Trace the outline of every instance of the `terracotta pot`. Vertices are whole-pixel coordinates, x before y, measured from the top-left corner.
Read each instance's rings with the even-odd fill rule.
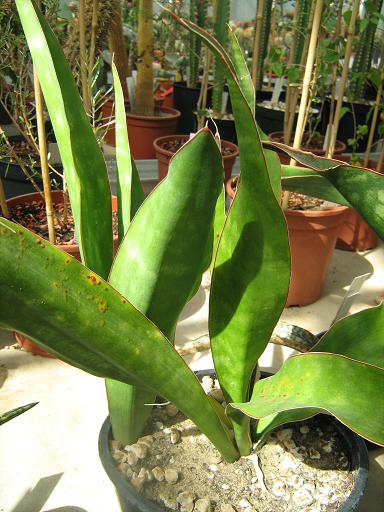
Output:
[[[372,249],[376,247],[378,243],[378,237],[376,234],[353,208],[349,208],[346,214],[337,239],[336,246],[337,249],[352,251],[364,251]]]
[[[155,152],[153,146],[153,141],[157,138],[163,135],[171,135],[175,133],[177,121],[181,113],[173,108],[163,107],[158,107],[154,116],[142,116],[126,111],[126,118],[131,151],[133,158],[137,160],[144,159],[155,159]],[[108,119],[114,119],[113,101],[109,101],[103,107],[103,117],[105,121]],[[105,141],[111,145],[115,146],[115,128],[113,123],[106,132]]]
[[[346,214],[345,219],[341,227],[336,244],[336,248],[343,250],[354,251],[364,251],[374,249],[377,245],[379,240],[376,234],[356,211],[351,207]],[[369,159],[368,164],[368,168],[376,170],[377,162]],[[340,159],[349,163],[349,157],[341,156]],[[379,171],[383,173],[383,169]]]
[[[338,140],[336,140],[335,148],[334,153],[334,158],[338,158],[346,149],[346,145],[342,142]],[[268,136],[271,141],[276,142],[280,142],[283,140],[284,132],[280,131],[275,132],[271,132]],[[290,163],[291,157],[282,152],[278,151],[279,159],[282,164],[287,165]],[[303,147],[302,149],[305,151],[308,151],[318,156],[325,156],[325,151],[321,149],[308,149]],[[301,166],[301,163],[297,163],[298,166]]]
[[[284,212],[287,222],[291,256],[291,277],[286,306],[304,306],[312,303],[320,298],[328,267],[339,231],[343,223],[348,207],[337,207],[328,210],[312,211],[285,210]],[[233,179],[226,182],[226,191],[232,199],[235,193]]]
[[[165,178],[168,172],[169,163],[174,153],[163,148],[162,145],[170,140],[181,140],[183,144],[189,140],[189,135],[173,135],[171,136],[165,136],[157,138],[153,143],[154,148],[158,162],[158,177],[159,181]],[[238,147],[234,144],[223,139],[221,142],[224,148],[230,148],[233,150],[233,154],[229,155],[223,157],[224,173],[224,177],[225,183],[231,177],[232,169],[236,159],[239,154]]]
[[[348,209],[344,207],[337,207],[328,210],[310,211],[285,210],[284,213],[287,221],[291,255],[291,278],[286,306],[304,306],[312,303],[320,298],[328,267],[339,231],[344,221],[345,215]]]
[[[131,151],[134,159],[155,159],[155,151],[153,147],[153,141],[161,136],[174,134],[176,129],[177,120],[180,116],[180,112],[172,108],[160,107],[157,112],[162,115],[148,117],[127,113],[127,121],[130,144],[131,144]]]
[[[55,357],[37,345],[20,333],[15,332],[15,337],[20,346],[29,352],[46,357]],[[9,208],[15,207],[17,205],[34,201],[38,201],[42,198],[39,193],[31,193],[17,196],[7,200],[7,204]],[[57,248],[81,261],[80,250],[78,245],[73,244],[69,245],[65,244],[58,244]],[[63,201],[63,195],[62,191],[52,191],[52,198],[54,203],[58,203]],[[112,196],[112,207],[113,211],[117,211],[117,196]],[[118,245],[118,237],[114,236],[114,249],[116,252]]]

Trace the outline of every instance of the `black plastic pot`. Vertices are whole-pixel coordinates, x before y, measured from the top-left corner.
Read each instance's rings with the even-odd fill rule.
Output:
[[[237,144],[237,135],[234,120],[230,119],[220,119],[214,118],[213,121],[210,119],[208,119],[208,126],[213,133],[217,132],[216,131],[216,126],[220,136],[221,140],[226,140],[235,144]]]
[[[187,87],[186,82],[175,82],[173,88],[173,104],[174,108],[180,111],[181,115],[178,119],[176,130],[177,134],[189,134],[196,131],[196,119],[195,114],[200,93],[200,86],[193,88]],[[210,103],[211,99],[211,89],[208,89],[208,93],[207,102]]]
[[[363,125],[367,124],[367,116],[373,107],[373,101],[364,103],[356,102],[343,102],[343,106],[349,109],[350,111],[343,115],[340,121],[337,138],[346,144],[348,144],[348,139],[352,139],[355,138],[355,131],[358,125]],[[330,109],[330,100],[326,99],[324,106],[323,121],[323,133],[328,124]],[[368,139],[368,134],[363,136],[356,148],[356,152],[365,152]],[[373,142],[377,141],[379,137],[378,132],[378,126],[381,120],[378,118],[375,129]],[[370,127],[371,115],[367,126]]]
[[[0,125],[5,125],[12,124],[12,121],[7,112],[3,106],[1,102],[0,104]]]
[[[5,192],[5,195],[7,199],[21,195],[36,192],[35,188],[26,176],[20,166],[14,163],[9,163],[6,158],[0,161],[0,176],[2,180]],[[26,166],[31,176],[42,191],[43,186],[40,166],[36,163],[33,169],[27,161]],[[62,177],[51,171],[51,184],[53,189],[58,188],[62,189]],[[16,136],[17,137],[10,137],[9,140],[22,140],[21,138]],[[62,167],[55,165],[56,169],[61,172]],[[54,187],[53,180],[57,183],[57,187]]]
[[[284,111],[280,110],[276,110],[271,108],[267,108],[259,104],[256,104],[256,108],[255,117],[257,122],[259,126],[267,135],[272,132],[277,131],[284,131]]]
[[[23,171],[18,165],[14,164],[10,164],[4,161],[0,161],[0,175],[4,186],[5,194],[7,199],[20,195],[35,192],[35,189],[31,183],[26,177]],[[38,184],[41,184],[41,177],[37,175],[32,171],[31,173]]]
[[[103,424],[100,432],[98,444],[100,460],[107,474],[114,485],[120,502],[122,512],[162,512],[165,510],[161,506],[149,500],[136,492],[125,476],[118,470],[110,452],[110,442],[112,439],[112,431],[109,417],[107,417]],[[368,477],[368,472],[369,462],[367,449],[363,440],[332,417],[326,417],[336,428],[342,437],[349,454],[350,462],[352,468],[356,468],[356,477],[355,484],[348,498],[337,510],[337,512],[352,512],[356,511],[364,493]],[[201,376],[213,373],[213,371],[195,372]]]

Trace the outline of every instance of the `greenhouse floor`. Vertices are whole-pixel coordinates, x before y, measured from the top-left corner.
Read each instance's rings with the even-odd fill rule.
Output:
[[[81,512],[118,512],[120,508],[112,485],[104,472],[98,457],[97,440],[100,427],[107,414],[103,380],[89,375],[58,360],[34,356],[14,347],[12,334],[0,331],[0,378],[2,411],[30,402],[39,401],[38,405],[30,411],[0,427],[0,512],[7,512]],[[304,327],[315,333],[321,332],[329,327],[340,304],[346,289],[355,276],[368,272],[374,273],[364,284],[360,294],[355,300],[352,311],[373,305],[384,295],[384,245],[380,246],[374,250],[363,254],[335,251],[328,273],[323,295],[319,301],[307,307],[289,309],[284,312],[282,320]],[[181,345],[207,333],[206,315],[209,280],[205,278],[199,291],[183,313],[177,332],[177,345]],[[377,449],[370,452],[370,470],[368,488],[358,512],[378,512],[383,510],[384,496],[384,449]],[[276,368],[291,350],[272,344],[262,358],[262,368]],[[206,351],[187,356],[194,369],[206,367],[210,364],[210,354]]]

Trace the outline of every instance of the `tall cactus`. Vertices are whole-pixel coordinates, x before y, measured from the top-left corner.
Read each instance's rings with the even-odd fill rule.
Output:
[[[217,7],[214,28],[214,36],[219,43],[225,48],[227,48],[229,40],[228,25],[230,17],[230,0],[221,0]],[[214,84],[212,100],[212,107],[215,112],[221,112],[223,87],[225,80],[225,71],[222,62],[216,56],[214,63]]]
[[[297,8],[297,18],[295,28],[295,38],[293,54],[293,64],[300,64],[307,34],[308,25],[312,2],[312,0],[297,0],[298,5]]]
[[[108,46],[108,36],[112,28],[116,4],[116,0],[98,0],[97,7],[97,18],[98,22],[97,26],[96,45],[97,53]],[[69,27],[69,34],[64,46],[64,50],[66,58],[72,69],[76,67],[79,59],[79,20],[77,15],[73,20]],[[86,46],[90,46],[92,30],[93,6],[93,0],[85,0],[85,24]],[[78,8],[75,3],[73,7],[77,13]]]
[[[263,82],[264,70],[264,62],[267,55],[269,37],[271,29],[272,8],[273,4],[273,0],[264,0],[262,18],[260,26],[255,26],[255,33],[254,37],[256,37],[256,30],[260,30],[260,41],[258,50],[257,61],[257,66],[256,89],[261,90]]]
[[[192,88],[196,87],[199,77],[199,69],[201,49],[201,41],[195,34],[191,33],[189,35],[189,63],[188,86]],[[208,0],[190,0],[189,19],[200,27],[204,28],[206,22],[208,11]]]
[[[372,55],[375,35],[377,27],[377,16],[372,16],[372,14],[381,13],[383,4],[383,0],[371,0],[371,9],[366,14],[368,21],[368,25],[358,39],[358,43],[352,68],[352,74],[349,91],[351,100],[355,101],[364,97],[366,86],[366,77],[371,67]]]

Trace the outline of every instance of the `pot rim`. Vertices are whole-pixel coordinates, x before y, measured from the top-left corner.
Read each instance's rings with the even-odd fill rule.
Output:
[[[346,144],[340,140],[336,138],[335,146],[334,155],[338,155],[343,153],[347,148]],[[272,141],[274,142],[278,142],[280,141],[274,139],[273,136],[280,137],[285,134],[284,133],[283,131],[275,131],[268,134],[268,138]],[[326,153],[323,150],[307,148],[300,148],[304,151],[310,152],[318,156],[322,156]]]
[[[341,205],[332,208],[321,210],[298,210],[284,209],[284,212],[286,215],[300,217],[325,217],[329,216],[338,215],[352,208]],[[233,182],[238,176],[234,176],[227,180],[225,185],[226,191],[229,197],[233,199],[236,193],[231,186]]]
[[[169,107],[156,107],[155,111],[159,111],[169,115],[161,116],[148,116],[140,115],[127,111],[126,114],[127,118],[142,120],[142,119],[150,121],[163,121],[163,120],[167,121],[171,119],[176,119],[181,116],[181,112],[173,108]]]
[[[164,155],[172,157],[177,152],[172,152],[163,148],[160,144],[168,140],[177,139],[183,140],[186,142],[190,139],[189,135],[185,134],[176,134],[174,135],[167,135],[156,138],[153,142],[153,146],[157,152]],[[222,158],[226,160],[228,159],[235,158],[239,155],[239,150],[237,145],[222,138],[221,142],[224,148],[225,147],[231,148],[235,151],[231,155],[227,155]]]
[[[129,510],[132,512],[163,512],[163,508],[159,505],[136,492],[125,476],[118,470],[110,453],[109,442],[112,436],[112,429],[109,416],[107,416],[102,425],[99,436],[98,443],[99,454],[100,460],[109,478],[116,488],[117,494],[130,505]],[[355,481],[353,488],[348,497],[340,506],[336,512],[355,512],[364,494],[368,478],[369,460],[367,448],[364,440],[341,423],[336,418],[329,416],[328,418],[334,425],[342,437],[349,452],[349,459],[352,465],[356,468]],[[215,370],[201,370],[196,372],[197,376],[202,375],[213,374]],[[269,374],[263,374],[265,377]]]
[[[40,193],[36,192],[30,192],[32,193],[23,194],[9,198],[6,201],[7,205],[12,207],[22,203],[27,203],[27,202],[41,199]],[[79,249],[79,246],[76,244],[56,244],[56,247],[60,248],[64,248],[67,253],[71,255]],[[59,198],[63,196],[63,190],[52,190],[51,193],[54,200],[56,196]],[[115,211],[117,211],[117,196],[111,195],[111,201],[116,200],[116,207]],[[113,238],[114,242],[118,240],[118,235],[114,235]],[[32,200],[31,196],[34,197]]]
[[[349,207],[340,205],[332,208],[321,210],[298,210],[284,209],[284,214],[286,215],[300,217],[298,216],[311,217],[325,217],[339,215],[349,209]]]

